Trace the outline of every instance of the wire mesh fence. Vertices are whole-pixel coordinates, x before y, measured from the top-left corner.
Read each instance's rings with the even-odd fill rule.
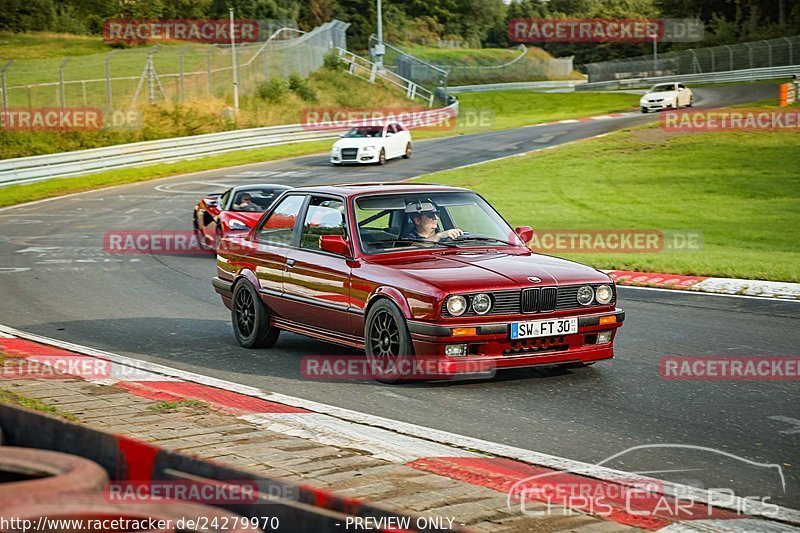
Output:
[[[590,82],[599,82],[625,79],[710,73],[794,65],[800,64],[800,36],[781,38],[713,47],[695,49],[622,59],[585,65]]]
[[[454,58],[450,64],[444,64],[426,61],[390,43],[384,42],[386,52],[383,59],[385,67],[410,80],[427,87],[526,81],[535,81],[569,79],[573,74],[573,57],[554,58],[539,49],[529,48],[522,45],[515,49],[492,54],[470,51],[469,58],[461,61]],[[374,46],[378,42],[373,34],[370,39],[370,45]]]
[[[48,60],[10,61],[0,62],[0,103],[3,109],[44,107],[61,108],[76,106],[104,108],[108,110],[128,109],[137,105],[165,101],[177,103],[209,96],[227,98],[233,93],[233,49],[230,45],[202,44],[165,44],[156,46],[114,50],[107,53]],[[294,72],[305,77],[323,64],[325,54],[334,48],[346,48],[346,30],[349,24],[335,20],[306,33],[291,27],[276,28],[263,42],[248,43],[235,46],[240,92],[254,91],[258,84],[271,77],[287,77]]]

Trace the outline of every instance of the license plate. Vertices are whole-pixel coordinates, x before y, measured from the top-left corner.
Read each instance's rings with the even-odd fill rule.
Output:
[[[510,339],[515,339],[530,338],[563,335],[578,333],[578,318],[567,318],[565,319],[558,319],[511,323]]]

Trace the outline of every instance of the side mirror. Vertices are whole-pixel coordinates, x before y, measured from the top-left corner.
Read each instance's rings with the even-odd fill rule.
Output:
[[[346,134],[347,133],[341,133],[338,135],[340,138],[344,138]]]
[[[533,229],[529,226],[523,226],[515,228],[514,230],[518,237],[526,244],[530,242],[533,236]]]
[[[350,249],[347,241],[342,235],[322,235],[320,238],[320,249],[327,252],[347,257],[350,256]]]

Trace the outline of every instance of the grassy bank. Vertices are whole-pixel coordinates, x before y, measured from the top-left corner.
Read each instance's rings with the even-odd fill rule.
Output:
[[[428,174],[421,181],[463,186],[478,190],[514,225],[559,229],[651,229],[703,231],[704,243],[702,251],[625,254],[572,254],[567,257],[599,267],[698,275],[710,275],[800,282],[800,196],[800,132],[731,132],[688,134],[667,134],[654,125],[621,132],[549,151],[458,170]]]
[[[633,110],[637,109],[639,96],[621,93],[582,92],[566,93],[543,93],[526,90],[510,90],[476,93],[466,93],[458,95],[461,114],[456,120],[454,129],[443,131],[420,131],[414,133],[414,138],[429,138],[444,135],[454,135],[501,129],[513,128],[558,120],[579,118],[594,115]]]

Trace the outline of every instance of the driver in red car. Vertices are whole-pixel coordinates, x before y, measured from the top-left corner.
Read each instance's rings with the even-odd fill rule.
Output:
[[[455,228],[438,232],[437,231],[439,219],[438,212],[435,205],[429,201],[422,202],[420,201],[406,204],[405,212],[409,217],[413,225],[406,234],[400,237],[407,239],[437,242],[441,239],[446,238],[454,239],[460,236],[464,233],[461,229]]]

